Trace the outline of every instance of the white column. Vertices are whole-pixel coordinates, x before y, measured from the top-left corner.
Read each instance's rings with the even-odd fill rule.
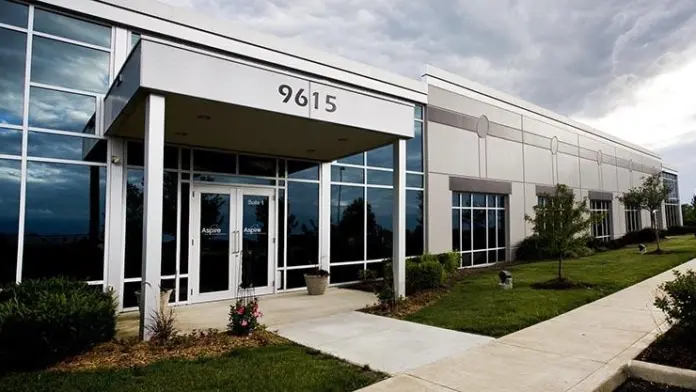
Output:
[[[107,287],[113,289],[119,300],[118,310],[122,310],[123,298],[122,287],[123,289],[123,261],[124,221],[125,201],[123,189],[124,181],[124,167],[125,163],[124,148],[124,140],[117,138],[113,138],[107,141],[110,145],[109,178],[109,182],[107,202],[109,219],[108,228],[108,241],[106,261],[107,265],[106,276],[106,281]]]
[[[393,160],[393,180],[394,184],[393,201],[393,253],[392,257],[394,281],[394,292],[396,299],[406,295],[405,288],[406,279],[405,274],[406,238],[405,234],[406,226],[406,140],[400,140],[394,143]]]
[[[144,173],[143,241],[143,249],[141,298],[140,333],[140,338],[148,341],[151,335],[146,326],[152,324],[152,316],[159,311],[159,289],[161,273],[161,264],[163,196],[163,169],[165,118],[165,98],[159,95],[151,94],[146,98],[146,111],[144,141],[145,160]]]
[[[330,254],[331,208],[331,187],[330,183],[331,177],[331,163],[322,163],[320,166],[320,191],[319,195],[320,199],[319,214],[320,223],[319,224],[319,230],[320,236],[319,240],[320,258],[319,262],[322,269],[329,270]]]

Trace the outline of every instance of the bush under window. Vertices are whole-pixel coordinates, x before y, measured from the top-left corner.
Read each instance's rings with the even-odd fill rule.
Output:
[[[52,278],[41,280],[28,280],[7,286],[0,291],[0,369],[29,369],[47,366],[67,357],[82,352],[99,343],[110,340],[114,337],[116,328],[116,303],[111,293],[102,292],[96,287],[90,287],[86,283],[73,281],[61,278]]]

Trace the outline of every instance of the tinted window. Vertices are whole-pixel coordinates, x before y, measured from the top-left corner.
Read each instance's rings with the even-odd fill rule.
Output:
[[[406,142],[407,156],[406,170],[422,172],[423,170],[423,142],[422,144],[423,136],[423,123],[415,120],[414,125],[414,138],[410,139]]]
[[[95,97],[45,89],[43,88],[31,87],[30,92],[29,115],[29,126],[34,127],[53,129],[80,133],[84,130],[95,111]]]
[[[393,185],[393,172],[391,171],[376,170],[368,169],[367,172],[367,183],[377,185],[386,185],[390,186]]]
[[[97,160],[100,162],[105,162],[105,148],[100,153],[85,155],[87,151],[96,151],[91,149],[98,140],[94,139],[36,132],[30,132],[28,138],[28,155],[30,156],[82,161],[83,160]],[[100,141],[104,148],[106,141]],[[100,145],[95,148],[100,150]]]
[[[20,188],[20,179],[21,174],[20,161],[6,160],[0,159],[0,256],[0,285],[15,281],[16,273],[18,224],[19,218]]]
[[[367,165],[370,166],[389,168],[393,167],[393,145],[388,145],[377,149],[373,150],[367,152]]]
[[[125,260],[124,277],[128,278],[141,277],[142,246],[144,179],[143,171],[138,169],[130,169],[127,171],[126,198],[125,247]]]
[[[384,258],[388,258],[392,256],[393,224],[393,206],[393,190],[389,189],[368,188],[367,191],[367,259],[370,260]]]
[[[423,175],[406,173],[406,186],[408,187],[419,188],[423,188],[424,184],[423,183]]]
[[[190,240],[189,235],[189,218],[190,186],[188,183],[181,182],[181,211],[180,234],[181,238],[180,255],[180,273],[184,274],[188,272],[188,244]]]
[[[360,273],[364,268],[364,264],[359,264],[345,265],[335,266],[331,266],[330,271],[330,282],[333,284],[338,283],[342,283],[358,281],[360,278]]]
[[[18,130],[10,129],[0,128],[0,154],[15,155],[21,155],[22,141],[22,131]]]
[[[104,26],[77,19],[36,8],[34,15],[34,29],[41,32],[104,47],[111,47],[111,27]]]
[[[353,261],[364,260],[364,235],[365,237],[363,187],[358,187],[338,185],[331,185],[331,262]]]
[[[283,189],[279,189],[277,195],[277,208],[278,210],[276,226],[278,242],[277,251],[277,263],[278,267],[283,268],[285,265],[285,223],[286,219],[285,214],[285,192]]]
[[[318,233],[319,217],[319,184],[311,183],[289,182],[287,191],[288,203],[287,232],[287,266],[313,265],[318,263],[318,255],[319,237]]]
[[[102,167],[50,163],[28,162],[27,177],[24,256],[22,274],[24,278],[35,278],[62,275],[82,280],[101,280],[103,276],[106,169]]]
[[[137,45],[141,38],[141,35],[137,33],[131,33],[130,39],[130,43],[131,49]]]
[[[364,184],[364,169],[342,166],[332,165],[331,170],[331,181],[336,182],[351,183],[355,183]]]
[[[23,110],[26,49],[26,34],[5,29],[0,28],[0,53],[2,53],[0,64],[0,123],[18,125],[22,125],[23,114]],[[0,10],[0,18],[3,14],[1,8]]]
[[[144,144],[139,142],[128,142],[127,159],[128,165],[135,166],[144,166]],[[164,148],[164,167],[170,169],[178,169],[178,147],[166,146]]]
[[[406,190],[406,254],[409,256],[422,255],[424,250],[423,211],[423,191]]]
[[[253,156],[239,155],[239,174],[248,175],[272,177],[276,177],[276,161],[274,158],[256,157]]]
[[[32,81],[80,90],[103,93],[108,89],[109,81],[109,53],[107,52],[36,36],[33,40],[31,71],[31,77]]]
[[[0,0],[0,23],[12,25],[25,28],[27,27],[28,15],[28,6],[4,0]]]
[[[338,160],[338,162],[348,164],[361,165],[361,166],[365,164],[364,159],[364,153],[361,153],[343,158]]]
[[[315,163],[298,161],[288,161],[288,178],[296,179],[319,180],[319,165]]]
[[[236,173],[236,155],[232,154],[201,150],[194,150],[194,170],[199,171],[230,173]]]
[[[162,222],[163,226],[162,235],[162,266],[161,275],[173,275],[176,273],[177,237],[177,215],[178,181],[176,173],[169,172],[165,172],[163,178],[163,209]]]

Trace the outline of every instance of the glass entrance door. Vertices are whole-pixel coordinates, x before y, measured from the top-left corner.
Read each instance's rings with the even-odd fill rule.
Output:
[[[199,302],[234,298],[240,296],[267,294],[273,292],[274,260],[275,213],[274,190],[219,186],[195,185],[191,195],[192,216],[191,271],[191,302]]]

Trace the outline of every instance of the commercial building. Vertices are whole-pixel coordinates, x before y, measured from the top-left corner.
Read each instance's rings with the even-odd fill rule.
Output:
[[[319,265],[331,272],[331,285],[357,281],[362,270],[382,271],[382,259],[393,257],[399,289],[403,293],[404,257],[455,250],[462,253],[462,267],[485,265],[512,258],[517,244],[531,232],[523,217],[532,212],[538,196],[560,182],[572,187],[579,198],[587,197],[593,210],[607,212],[606,221],[593,228],[594,236],[609,239],[650,224],[647,213],[625,210],[615,198],[649,174],[665,171],[676,185],[676,172],[663,166],[657,154],[541,108],[430,66],[419,81],[245,31],[239,31],[225,23],[148,0],[51,0],[28,2],[0,1],[0,282],[56,275],[71,276],[116,292],[122,311],[137,308],[136,292],[143,288],[146,309],[157,307],[152,294],[158,286],[175,289],[174,304],[186,304],[234,297],[250,289],[257,295],[303,289],[303,274]],[[669,204],[661,215],[662,225],[680,223]]]

